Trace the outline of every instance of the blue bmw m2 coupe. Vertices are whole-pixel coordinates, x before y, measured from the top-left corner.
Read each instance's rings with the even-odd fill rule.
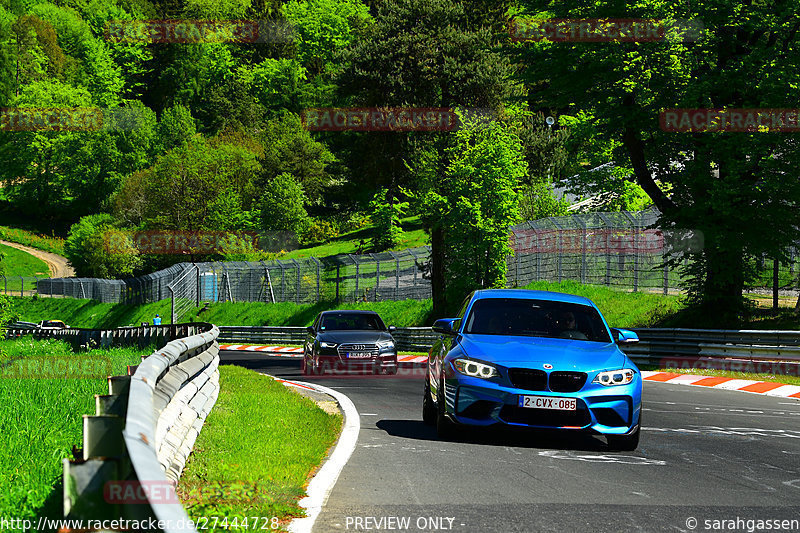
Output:
[[[583,297],[546,291],[496,289],[476,291],[465,300],[458,317],[437,320],[432,329],[442,335],[429,354],[423,401],[423,420],[436,425],[440,438],[447,438],[461,426],[485,426],[500,425],[532,428],[589,431],[605,435],[610,449],[633,450],[639,445],[642,387],[640,371],[618,345],[639,341],[633,331],[610,328],[593,302]]]

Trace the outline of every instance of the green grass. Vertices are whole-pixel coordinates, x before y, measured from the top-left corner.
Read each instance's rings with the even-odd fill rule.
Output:
[[[550,282],[535,282],[525,286],[526,289],[544,290],[567,293],[586,297],[592,300],[602,312],[610,326],[626,328],[643,327],[658,327],[662,321],[680,311],[683,307],[680,297],[638,292],[626,292],[612,289],[602,286],[583,285],[573,281],[565,281],[560,283]]]
[[[41,515],[58,516],[62,508],[62,458],[71,457],[71,446],[82,446],[82,415],[94,413],[94,395],[107,393],[107,381],[103,377],[75,379],[36,379],[13,377],[14,368],[20,368],[19,362],[0,370],[0,467],[0,516],[28,519]],[[66,343],[58,341],[34,341],[29,338],[11,341],[0,341],[0,352],[6,358],[58,358],[75,356]],[[108,350],[97,350],[82,353],[79,357],[109,357],[113,375],[124,375],[126,365],[138,364],[144,352],[130,348]]]
[[[50,273],[48,266],[44,261],[28,253],[9,246],[0,244],[0,252],[5,256],[2,261],[2,274],[6,276],[49,277]]]
[[[14,308],[20,315],[20,320],[34,322],[51,319],[59,319],[73,327],[96,328],[111,328],[130,325],[139,326],[141,322],[152,323],[152,319],[158,312],[163,318],[165,323],[169,322],[170,310],[170,301],[166,300],[138,306],[134,305],[103,303],[94,300],[65,298],[51,298],[13,297]]]
[[[320,311],[334,308],[376,310],[389,325],[406,326],[424,325],[431,311],[431,300],[406,300],[397,302],[366,302],[336,305],[330,302],[321,302],[314,304],[240,302],[236,303],[210,303],[207,311],[202,307],[192,309],[181,321],[186,322],[195,320],[209,322],[219,325],[283,325],[304,326],[309,325]],[[166,300],[138,306],[133,305],[102,303],[87,299],[13,297],[15,309],[20,315],[20,320],[35,322],[50,319],[59,319],[73,327],[98,328],[110,328],[131,325],[138,325],[142,322],[152,323],[152,317],[157,313],[164,317],[164,323],[168,322],[170,314],[170,301]]]
[[[181,321],[204,321],[219,325],[278,326],[308,326],[319,312],[330,309],[364,309],[377,311],[387,324],[402,327],[409,327],[430,325],[434,319],[431,300],[406,300],[400,301],[341,303],[326,301],[313,304],[241,302],[235,303],[209,303],[207,307],[193,308]],[[525,288],[569,293],[588,297],[596,303],[612,327],[709,327],[709,317],[687,309],[679,296],[650,293],[621,291],[602,286],[582,285],[571,280],[560,283],[538,282],[529,284]],[[74,327],[109,328],[150,322],[157,312],[168,322],[171,302],[167,300],[144,305],[105,304],[94,301],[65,298],[24,298],[14,297],[13,301],[21,320],[36,322],[48,319],[60,319]],[[791,308],[782,308],[777,316],[769,308],[753,309],[751,315],[734,324],[725,324],[724,329],[775,329],[800,330],[800,316]]]
[[[342,423],[342,416],[325,413],[312,401],[289,390],[283,385],[251,370],[226,365],[220,367],[220,395],[199,436],[181,478],[178,493],[191,518],[210,516],[228,519],[228,531],[234,518],[240,521],[246,517],[277,517],[283,526],[290,518],[304,515],[297,501],[304,496],[304,489],[310,475],[323,460],[328,450],[336,440]],[[244,529],[257,529],[251,524]],[[213,522],[207,522],[210,530]]]
[[[311,257],[325,257],[333,255],[370,251],[370,239],[374,230],[370,226],[355,231],[343,234],[324,243],[305,246],[282,255],[280,259]],[[403,230],[398,243],[392,250],[393,251],[422,246],[429,244],[429,240],[418,217],[409,217],[401,220],[401,226]]]
[[[664,368],[657,365],[648,365],[644,364],[639,366],[640,370],[647,370],[680,374],[687,374],[705,376],[727,377],[728,378],[781,383],[800,386],[800,376],[794,376],[775,374],[742,372],[700,368],[696,369],[670,368]]]
[[[64,239],[57,237],[50,237],[19,228],[15,228],[7,226],[0,226],[0,239],[25,245],[60,255],[64,255]]]
[[[278,303],[274,304],[253,302],[229,303],[219,303],[209,304],[208,310],[196,309],[189,313],[184,320],[188,321],[193,320],[210,322],[219,325],[241,325],[258,326],[262,325],[285,326],[306,326],[311,324],[318,313],[330,309],[359,309],[376,311],[387,325],[402,327],[420,326],[428,323],[432,305],[430,300],[405,300],[395,302],[391,301],[347,303],[321,302],[310,304]]]

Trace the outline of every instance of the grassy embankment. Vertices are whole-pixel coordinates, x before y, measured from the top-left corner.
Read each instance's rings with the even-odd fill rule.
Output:
[[[50,237],[33,232],[25,229],[6,226],[0,226],[0,240],[4,240],[21,244],[60,255],[64,255],[64,239],[57,237]]]
[[[179,495],[191,518],[218,517],[217,529],[212,521],[199,524],[211,530],[224,531],[234,529],[273,529],[277,523],[282,526],[293,517],[302,516],[303,512],[296,502],[303,497],[306,483],[313,470],[320,464],[338,436],[342,421],[341,414],[328,414],[309,399],[290,391],[283,385],[253,371],[233,366],[221,366],[220,370],[221,390],[219,398],[196,443],[178,487]],[[276,517],[276,522],[261,518],[255,527],[251,517]]]
[[[184,319],[208,321],[220,325],[273,325],[302,326],[309,325],[318,312],[328,309],[367,309],[377,311],[386,323],[400,327],[423,326],[432,323],[430,299],[397,301],[343,303],[321,302],[314,304],[239,302],[235,303],[213,303],[191,310]],[[60,319],[75,327],[114,327],[138,324],[143,321],[150,321],[156,312],[167,317],[169,310],[169,300],[138,306],[101,303],[89,300],[50,298],[14,298],[16,308],[24,320]],[[617,291],[600,286],[584,286],[574,282],[553,283],[537,282],[527,286],[527,288],[565,292],[590,297],[600,308],[611,325],[622,327],[646,327],[656,325],[682,308],[679,297]]]
[[[375,230],[369,226],[350,232],[346,233],[322,243],[304,246],[298,249],[290,251],[279,257],[283,259],[309,257],[313,256],[318,258],[341,254],[356,253],[360,250],[365,252],[370,251],[370,238]],[[418,217],[409,217],[401,220],[401,227],[403,231],[399,238],[397,245],[390,250],[396,251],[423,246],[429,244],[429,238],[422,228],[422,224]]]
[[[42,260],[28,253],[9,246],[0,244],[0,251],[4,256],[2,262],[2,269],[0,273],[5,276],[45,277],[49,276],[49,270],[47,264]]]
[[[82,362],[88,358],[94,364],[81,369],[82,377],[66,377],[62,370],[68,358],[73,358],[69,368],[75,368],[74,354],[66,343],[55,341],[33,341],[29,338],[15,341],[0,341],[0,444],[0,516],[30,519],[39,516],[59,517],[62,509],[62,458],[71,457],[72,446],[82,446],[82,414],[93,414],[95,405],[94,394],[107,394],[108,364],[104,357],[109,359],[111,376],[124,374],[127,365],[137,364],[145,352],[131,348],[120,348],[109,350],[95,350],[80,354]],[[43,375],[61,375],[57,377],[43,379]]]

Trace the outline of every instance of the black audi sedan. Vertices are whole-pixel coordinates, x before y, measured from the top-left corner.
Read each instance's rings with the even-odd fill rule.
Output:
[[[372,311],[350,310],[323,311],[316,318],[312,326],[308,327],[303,356],[302,369],[304,375],[320,374],[328,370],[369,370],[375,373],[395,374],[397,370],[397,353],[396,344],[391,334],[395,327],[386,327],[378,314]]]

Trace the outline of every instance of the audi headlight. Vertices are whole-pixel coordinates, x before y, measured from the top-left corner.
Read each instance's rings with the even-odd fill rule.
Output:
[[[334,343],[333,343],[321,341],[320,343],[320,347],[323,348],[336,348],[338,344]]]
[[[471,377],[486,378],[490,378],[498,375],[497,369],[491,365],[477,362],[472,360],[459,358],[454,360],[453,364],[456,370],[460,373]]]
[[[383,341],[378,341],[377,345],[379,349],[392,349],[395,347],[395,343],[391,340],[387,340]]]
[[[621,370],[606,371],[598,373],[596,377],[594,378],[593,383],[599,384],[605,386],[625,385],[631,383],[633,380],[635,373],[634,369],[619,369]]]

